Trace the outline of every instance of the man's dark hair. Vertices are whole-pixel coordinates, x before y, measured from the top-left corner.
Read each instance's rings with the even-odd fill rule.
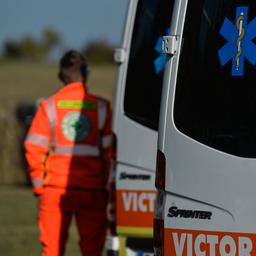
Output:
[[[73,82],[76,77],[82,76],[85,83],[88,75],[87,65],[85,57],[80,53],[74,50],[68,50],[70,51],[66,52],[60,60],[59,67],[60,67],[59,78],[65,83]]]

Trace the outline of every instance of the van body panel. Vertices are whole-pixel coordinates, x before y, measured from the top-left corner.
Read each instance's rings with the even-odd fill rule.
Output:
[[[166,180],[171,182],[166,182],[166,190],[179,195],[190,198],[225,209],[235,215],[237,208],[241,203],[248,209],[254,197],[255,190],[254,185],[256,161],[255,159],[244,159],[225,154],[194,141],[178,132],[174,126],[171,131],[170,141],[171,147],[166,146],[165,150],[167,161]],[[185,182],[187,186],[179,186]],[[248,180],[243,177],[250,177]],[[236,195],[235,199],[232,195]],[[251,222],[250,226],[254,226]],[[244,226],[244,221],[241,220]]]
[[[136,217],[137,225],[131,225],[131,218],[125,218],[120,222],[119,220],[122,204],[118,204],[123,200],[117,201],[117,223],[123,223],[121,227],[125,226],[134,228],[138,225],[145,228],[152,228],[153,221],[149,224],[143,225],[146,214],[149,220],[153,215],[152,205],[155,188],[154,184],[157,146],[157,132],[161,92],[164,66],[166,61],[164,56],[161,51],[161,37],[169,32],[170,15],[162,15],[165,13],[172,13],[172,5],[173,1],[164,0],[147,2],[141,1],[130,1],[130,5],[129,10],[122,48],[126,50],[126,60],[119,65],[113,123],[113,131],[116,135],[117,139],[117,157],[115,162],[117,198],[119,198],[124,189],[140,193],[143,189],[143,195],[150,198],[141,200],[145,203],[148,199],[151,204],[147,208],[143,215]],[[139,181],[128,179],[120,180],[119,177],[125,172],[130,175],[147,175],[151,178]],[[127,224],[123,222],[127,220]]]
[[[129,61],[130,47],[132,36],[134,23],[136,14],[136,10],[138,2],[137,0],[130,0],[129,5],[129,9],[125,29],[122,48],[126,50],[126,60],[119,66],[118,70],[117,85],[115,99],[115,104],[113,122],[113,130],[118,136],[117,158],[117,162],[124,163],[134,166],[140,167],[147,170],[154,171],[155,163],[155,157],[157,141],[157,132],[142,125],[129,118],[125,114],[124,107],[124,103],[126,83],[127,72]],[[146,98],[146,91],[145,96]]]
[[[164,255],[254,255],[256,247],[255,241],[256,233],[256,226],[255,219],[256,209],[254,201],[256,192],[255,183],[256,178],[255,121],[255,67],[249,56],[243,55],[249,61],[239,58],[240,45],[243,45],[244,54],[255,56],[253,49],[255,47],[256,30],[250,30],[250,26],[256,22],[255,2],[246,1],[192,1],[175,1],[175,6],[171,24],[171,35],[179,35],[182,39],[176,55],[170,56],[166,67],[163,87],[158,140],[158,149],[164,154],[166,161],[164,199],[156,210],[158,218],[163,219],[164,227]],[[246,35],[251,37],[252,48],[248,49],[246,44],[249,39]],[[234,50],[234,58],[227,59]],[[243,28],[248,34],[242,34]]]
[[[163,72],[166,59],[161,50],[161,38],[168,33],[173,1],[165,0],[155,0],[151,1],[137,0],[130,0],[129,5],[122,46],[116,51],[116,58],[118,66],[118,71],[112,128],[116,138],[116,158],[113,165],[114,166],[115,194],[116,199],[115,206],[115,218],[117,235],[121,239],[119,251],[120,255],[125,254],[122,247],[124,242],[129,249],[127,249],[127,255],[152,255],[153,249],[152,245],[153,227],[153,214],[156,196],[155,181],[155,172],[157,145],[158,124],[162,86]],[[134,254],[130,254],[132,250]],[[136,242],[137,239],[140,243]]]
[[[213,231],[216,230],[221,231],[225,231],[230,230],[230,226],[233,224],[234,220],[232,215],[224,209],[223,209],[197,201],[196,200],[180,196],[181,195],[170,194],[167,191],[166,204],[166,210],[165,208],[166,216],[166,226],[174,229],[195,230],[209,230]],[[218,222],[220,218],[223,220],[223,223]],[[226,224],[223,226],[224,222]]]
[[[136,168],[127,165],[117,164],[117,170],[116,205],[118,206],[116,210],[116,215],[117,227],[118,233],[123,234],[127,233],[132,236],[152,236],[152,226],[153,214],[155,202],[156,194],[154,186],[155,175],[151,172]]]
[[[142,197],[146,194],[152,197],[151,194],[155,194],[154,182],[155,178],[154,170],[156,161],[157,131],[146,127],[133,120],[126,115],[124,111],[124,103],[126,84],[126,79],[129,60],[130,47],[137,5],[138,1],[130,1],[129,9],[126,26],[126,30],[122,47],[126,49],[127,57],[126,61],[119,66],[118,74],[113,123],[112,128],[117,137],[117,157],[115,162],[116,200],[116,213],[117,233],[123,236],[139,236],[152,237],[152,220],[150,223],[148,219],[153,218],[153,210],[148,207],[146,212],[137,211],[132,210],[133,205],[138,203],[137,195],[143,190]],[[140,178],[139,175],[150,177],[145,179]],[[136,175],[135,179],[130,177]],[[145,215],[147,221],[145,221]],[[136,225],[140,223],[138,227]]]
[[[219,255],[254,255],[250,252],[255,251],[255,239],[256,235],[254,229],[247,229],[235,226],[236,221],[230,213],[225,210],[197,201],[172,194],[168,194],[166,198],[164,241],[164,255],[168,256],[179,255],[208,255],[212,256]]]
[[[155,156],[156,156],[157,138],[157,132],[141,125],[128,118],[121,111],[117,115],[117,125],[113,129],[115,133],[118,132],[117,160],[117,164],[121,163],[125,164],[126,163],[131,166],[133,166],[144,169],[149,171],[154,172],[154,169],[156,161]]]
[[[160,115],[159,120],[159,125],[158,130],[159,128],[158,138],[161,137],[157,142],[159,149],[163,151],[164,144],[165,140],[165,133],[168,129],[169,125],[168,121],[172,112],[174,101],[174,94],[177,75],[179,56],[182,46],[182,40],[183,42],[182,33],[183,25],[185,18],[185,13],[187,1],[175,1],[172,15],[171,19],[170,30],[170,35],[174,35],[179,37],[179,43],[176,55],[167,56],[167,61],[164,72],[163,83],[163,89],[161,99]]]

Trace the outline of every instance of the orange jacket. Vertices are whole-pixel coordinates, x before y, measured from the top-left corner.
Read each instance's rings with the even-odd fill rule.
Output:
[[[47,99],[42,101],[32,123],[25,142],[26,156],[29,166],[29,170],[33,186],[34,193],[41,194],[45,185],[66,188],[101,188],[105,187],[108,175],[110,165],[111,135],[111,111],[109,102],[103,99],[88,93],[82,83],[76,82],[65,86],[52,96]]]

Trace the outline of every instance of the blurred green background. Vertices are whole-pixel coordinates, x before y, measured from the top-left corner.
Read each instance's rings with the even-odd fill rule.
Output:
[[[22,164],[22,158],[20,150],[20,140],[24,132],[22,124],[17,119],[17,107],[26,104],[33,105],[41,97],[47,97],[61,87],[61,83],[57,80],[58,65],[54,63],[29,60],[0,60],[0,137],[0,208],[0,255],[7,256],[30,256],[40,255],[41,247],[38,241],[37,214],[37,203],[31,192],[30,187],[26,185],[26,178]],[[98,94],[112,101],[113,99],[116,76],[116,66],[110,63],[89,65],[90,74],[88,83],[91,92]],[[75,227],[72,224],[66,255],[80,255],[77,240],[78,239]]]

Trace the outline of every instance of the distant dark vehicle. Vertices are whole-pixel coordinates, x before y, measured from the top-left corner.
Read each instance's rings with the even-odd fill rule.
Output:
[[[30,179],[28,173],[28,165],[25,157],[24,142],[25,139],[33,118],[37,109],[37,104],[19,103],[16,108],[16,114],[15,112],[16,117],[22,128],[22,131],[19,138],[19,142],[21,165],[24,172],[25,178],[25,185],[31,185]]]

